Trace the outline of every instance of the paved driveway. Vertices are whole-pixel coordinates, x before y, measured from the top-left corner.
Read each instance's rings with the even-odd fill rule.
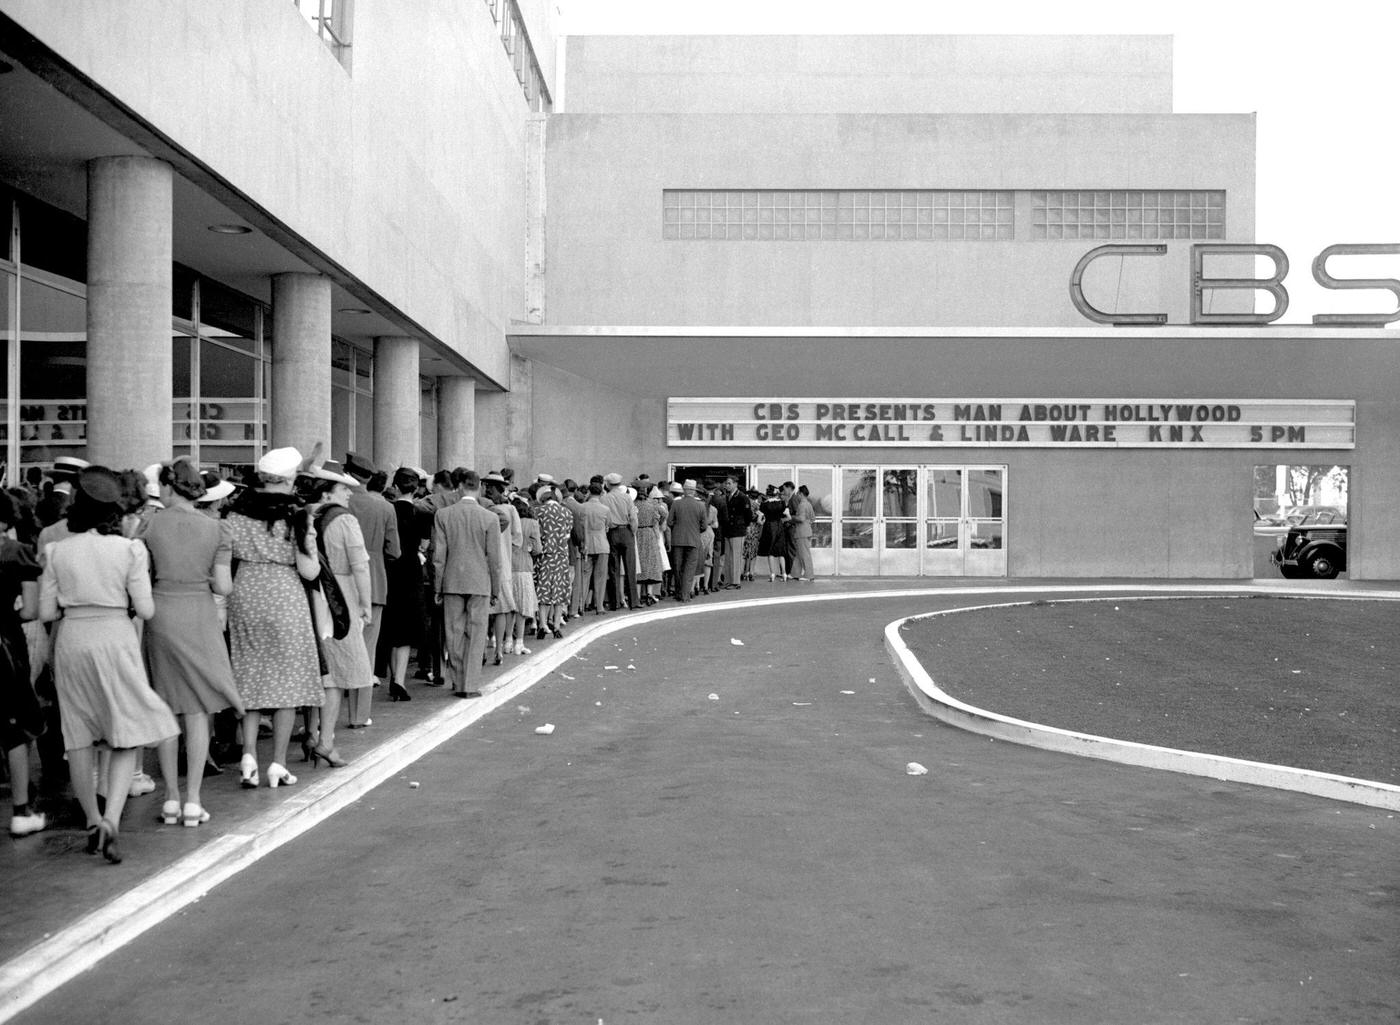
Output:
[[[954,599],[886,597],[720,611],[633,627],[608,637],[370,794],[105,960],[16,1019],[23,1022],[264,1023],[281,1022],[662,1023],[963,1022],[1028,1023],[1394,1022],[1400,1014],[1396,821],[1384,812],[1287,793],[1101,763],[1001,744],[941,726],[921,714],[887,661],[880,630],[896,617],[951,604]],[[905,774],[911,760],[930,769],[924,777]]]

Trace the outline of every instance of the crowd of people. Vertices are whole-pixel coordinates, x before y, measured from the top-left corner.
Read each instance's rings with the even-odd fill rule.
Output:
[[[50,824],[36,802],[35,761],[51,796],[66,784],[85,822],[88,853],[121,862],[120,827],[126,800],[158,788],[143,766],[153,750],[164,791],[161,821],[195,828],[209,820],[200,783],[235,754],[243,788],[294,786],[288,751],[295,740],[306,764],[344,767],[336,732],[369,728],[375,687],[393,701],[410,701],[409,666],[416,663],[415,680],[465,699],[480,698],[485,665],[532,652],[528,644],[563,635],[569,621],[740,587],[766,569],[769,580],[810,581],[813,508],[805,491],[789,482],[760,494],[730,477],[708,491],[694,480],[653,482],[644,474],[627,483],[617,472],[561,482],[548,473],[517,483],[513,471],[395,469],[391,474],[351,452],[342,463],[322,456],[319,444],[308,456],[293,448],[275,448],[231,481],[182,459],[122,472],[70,458],[0,494],[0,717],[12,799],[11,836],[31,836]]]

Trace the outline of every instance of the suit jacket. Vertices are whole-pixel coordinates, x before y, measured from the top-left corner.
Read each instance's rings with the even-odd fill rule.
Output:
[[[584,555],[607,554],[611,551],[607,536],[609,519],[609,508],[598,498],[591,498],[581,506],[584,520],[585,536]]]
[[[743,537],[746,533],[749,524],[753,522],[754,518],[751,501],[745,492],[739,490],[727,498],[727,524],[725,536],[729,538]]]
[[[810,501],[799,493],[795,493],[795,504],[793,516],[793,536],[797,538],[810,538],[812,534],[812,526],[814,519],[814,511]]]
[[[474,500],[465,499],[437,511],[434,518],[433,542],[436,594],[493,595],[497,593],[503,572],[499,534],[499,521],[495,514],[484,509]]]
[[[667,520],[671,533],[671,542],[674,547],[699,547],[701,543],[701,533],[705,530],[708,520],[707,506],[692,495],[686,495],[676,500],[672,505]]]
[[[369,560],[372,604],[385,604],[387,599],[387,582],[386,563],[398,559],[400,555],[400,543],[396,515],[392,506],[381,494],[355,489],[350,492],[348,506],[360,526]]]

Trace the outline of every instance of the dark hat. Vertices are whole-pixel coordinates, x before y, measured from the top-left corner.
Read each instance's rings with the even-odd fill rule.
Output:
[[[117,505],[123,501],[124,493],[120,477],[113,471],[103,466],[89,466],[82,469],[77,476],[76,489],[88,499],[103,504]]]
[[[377,470],[371,459],[349,451],[346,455],[344,466],[345,472],[355,477],[366,480],[375,474]]]

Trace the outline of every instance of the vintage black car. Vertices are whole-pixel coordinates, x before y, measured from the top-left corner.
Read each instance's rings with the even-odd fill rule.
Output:
[[[1272,559],[1284,578],[1303,578],[1332,579],[1346,569],[1347,543],[1347,524],[1344,519],[1329,515],[1319,516],[1307,516],[1301,523],[1290,526],[1280,545],[1272,554]]]

